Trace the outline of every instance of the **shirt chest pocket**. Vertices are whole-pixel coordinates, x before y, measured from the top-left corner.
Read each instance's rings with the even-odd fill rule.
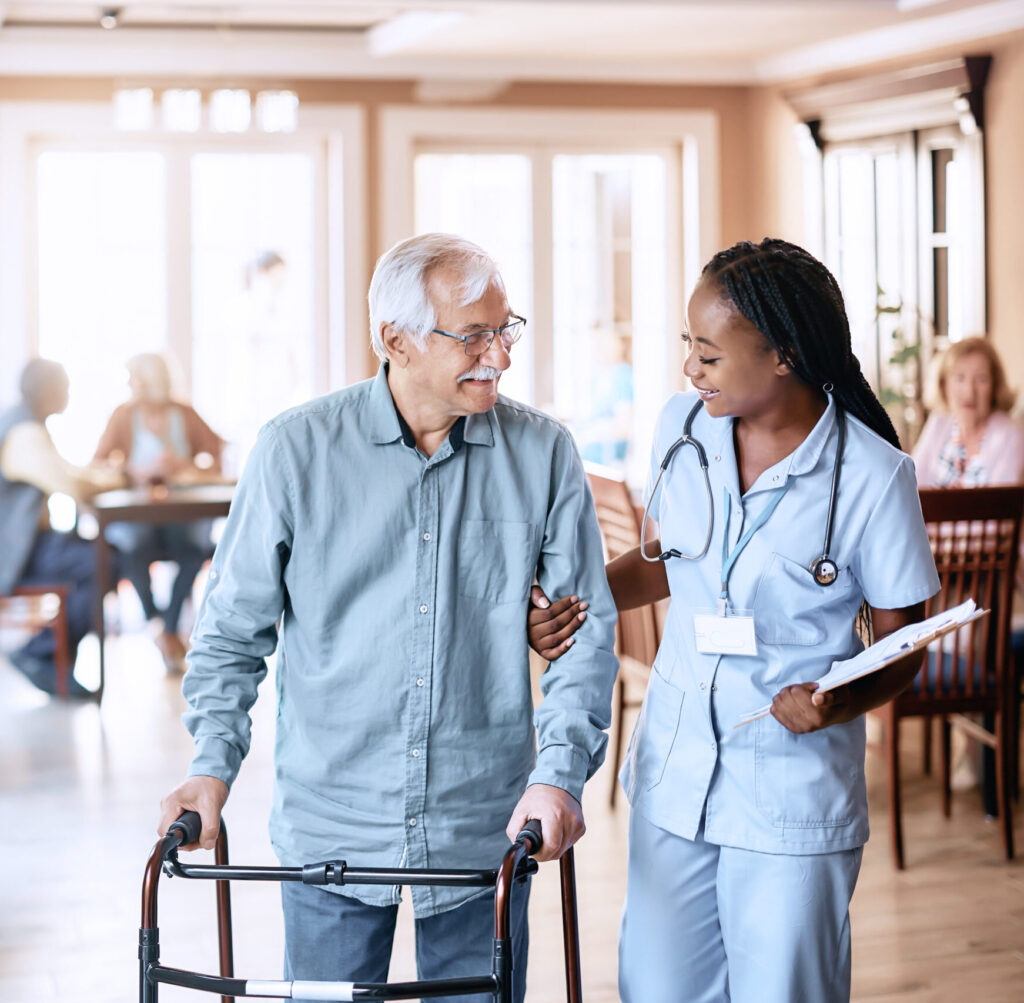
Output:
[[[776,551],[771,557],[759,581],[753,604],[755,631],[758,639],[767,644],[813,645],[822,643],[826,639],[828,607],[838,604],[844,604],[854,583],[849,568],[841,568],[835,582],[829,586],[819,586],[808,568]]]
[[[459,530],[458,557],[459,594],[463,596],[483,600],[496,604],[523,602],[527,600],[536,569],[539,555],[540,527],[530,523],[478,520],[463,520]]]

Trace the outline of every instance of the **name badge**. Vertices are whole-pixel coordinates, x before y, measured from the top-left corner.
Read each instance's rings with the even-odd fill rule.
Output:
[[[700,653],[751,656],[757,656],[757,649],[753,615],[731,615],[723,616],[712,613],[699,613],[694,615],[694,624],[696,648]]]

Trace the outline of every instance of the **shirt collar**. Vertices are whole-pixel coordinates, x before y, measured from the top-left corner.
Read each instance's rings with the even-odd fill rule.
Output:
[[[388,362],[382,362],[370,390],[368,417],[368,439],[373,443],[386,444],[401,440],[407,446],[414,449],[415,443],[411,430],[395,405],[387,380]],[[448,436],[453,452],[458,451],[465,442],[479,445],[494,446],[494,431],[493,424],[496,420],[492,409],[485,413],[459,417],[454,424]]]

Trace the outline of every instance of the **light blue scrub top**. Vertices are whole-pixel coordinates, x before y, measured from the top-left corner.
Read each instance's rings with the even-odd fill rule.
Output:
[[[731,418],[715,418],[700,410],[691,430],[707,451],[714,510],[714,530],[707,554],[697,562],[671,558],[666,565],[672,599],[663,638],[620,780],[633,807],[656,825],[686,838],[695,838],[704,817],[704,837],[708,842],[763,852],[799,854],[829,852],[861,846],[869,835],[864,766],[864,717],[811,734],[795,735],[770,716],[736,729],[739,717],[768,703],[784,686],[818,679],[835,660],[850,657],[863,648],[854,629],[862,599],[878,609],[899,609],[923,601],[938,590],[938,581],[921,513],[913,461],[849,414],[831,552],[841,571],[832,587],[818,586],[808,569],[822,551],[838,433],[832,400],[813,430],[794,452],[763,473],[744,495],[740,489]],[[714,611],[720,588],[725,489],[731,506],[730,548],[788,478],[789,486],[776,511],[740,553],[729,579],[730,609],[753,611],[758,650],[757,657],[701,654],[695,648],[693,614]],[[683,446],[667,468],[650,511],[660,525],[662,546],[693,554],[702,549],[708,518],[705,485],[695,451]],[[652,450],[651,486],[663,456],[680,434],[697,395],[673,395],[661,413]]]

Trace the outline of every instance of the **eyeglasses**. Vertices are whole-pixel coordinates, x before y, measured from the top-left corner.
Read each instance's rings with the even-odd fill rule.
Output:
[[[500,328],[480,331],[467,335],[456,334],[436,328],[432,329],[432,333],[459,340],[463,342],[466,356],[478,356],[486,352],[491,345],[496,335],[500,336],[502,345],[506,352],[510,351],[513,345],[521,338],[527,322],[525,318],[512,314],[512,319]]]

